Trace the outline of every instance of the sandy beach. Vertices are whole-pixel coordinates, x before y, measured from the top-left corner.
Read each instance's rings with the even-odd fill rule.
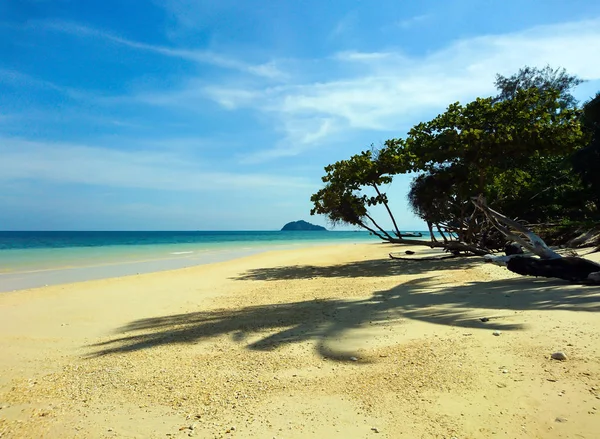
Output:
[[[475,258],[434,261],[400,261],[388,259],[388,252],[407,249],[383,244],[346,244],[258,254],[230,261],[177,270],[47,287],[0,294],[0,437],[5,438],[248,438],[586,438],[598,438],[600,423],[600,288],[552,280],[521,277]],[[548,358],[555,351],[567,353],[567,361]],[[432,251],[415,248],[418,257],[432,255]],[[597,252],[589,259],[600,260]]]

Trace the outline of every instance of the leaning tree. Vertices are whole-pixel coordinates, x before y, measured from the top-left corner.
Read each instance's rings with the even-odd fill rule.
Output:
[[[487,234],[491,229],[484,215],[473,207],[470,197],[483,195],[493,207],[499,207],[526,183],[529,175],[528,170],[549,157],[567,156],[581,145],[583,136],[578,110],[561,105],[559,90],[543,90],[533,87],[525,90],[517,90],[510,99],[481,98],[464,105],[457,103],[450,105],[446,111],[430,121],[415,125],[409,132],[408,137],[388,140],[381,149],[365,151],[346,160],[339,161],[325,168],[324,187],[312,196],[313,208],[310,214],[323,214],[333,223],[344,223],[362,227],[384,240],[395,243],[421,244],[477,254],[485,254],[491,251]],[[446,232],[449,238],[443,242],[407,240],[399,233],[384,187],[392,182],[394,174],[419,173],[411,189],[411,205],[426,222]],[[387,232],[371,214],[370,207],[382,205],[394,224],[394,232]]]

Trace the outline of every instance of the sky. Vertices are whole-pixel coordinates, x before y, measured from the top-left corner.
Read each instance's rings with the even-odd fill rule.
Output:
[[[452,0],[421,1],[209,0],[0,0],[0,230],[277,230],[287,222],[302,219],[326,226],[325,217],[310,217],[310,195],[322,186],[323,167],[393,138],[403,137],[412,125],[438,115],[452,102],[493,95],[495,74],[511,75],[524,65],[562,67],[586,80],[574,93],[582,101],[600,89],[600,2],[593,0]],[[390,203],[402,230],[423,230],[424,225],[407,207],[406,195],[411,176],[398,176],[388,189]],[[384,212],[374,212],[387,227]]]

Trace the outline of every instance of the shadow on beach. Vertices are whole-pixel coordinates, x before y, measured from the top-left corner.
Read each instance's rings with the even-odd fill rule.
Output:
[[[229,334],[233,340],[243,343],[247,337],[269,334],[245,346],[249,350],[268,351],[286,345],[313,340],[319,356],[346,362],[352,354],[331,349],[328,342],[339,339],[346,331],[374,324],[399,324],[408,319],[455,327],[497,329],[505,331],[523,329],[521,324],[503,322],[502,312],[522,310],[563,310],[587,312],[600,312],[600,289],[570,284],[557,280],[522,278],[469,283],[454,287],[440,284],[441,278],[426,277],[409,281],[385,291],[376,291],[370,298],[361,300],[325,299],[200,312],[137,320],[119,329],[117,338],[92,346],[95,350],[91,356],[130,352],[170,344],[192,344],[213,337]],[[349,267],[318,267],[321,276],[349,275],[357,264],[348,264]],[[305,272],[296,268],[284,268],[277,269],[278,277],[294,274],[298,276],[318,275],[310,267]],[[479,317],[489,317],[489,322],[482,323]],[[497,316],[490,313],[490,309],[499,311]],[[273,278],[276,272],[267,271]],[[485,309],[485,315],[481,315],[480,309]]]
[[[436,260],[424,260],[418,259],[408,260],[377,259],[326,266],[300,265],[252,269],[234,278],[236,280],[245,280],[268,281],[309,279],[321,277],[328,278],[378,277],[403,275],[428,274],[441,270],[466,269],[482,263],[482,258],[474,257],[464,258]],[[443,255],[439,252],[434,255]]]

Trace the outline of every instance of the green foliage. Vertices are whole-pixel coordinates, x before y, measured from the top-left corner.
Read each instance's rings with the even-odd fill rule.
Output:
[[[593,206],[587,202],[587,196],[581,181],[573,171],[570,161],[570,156],[551,156],[534,160],[521,171],[522,179],[519,185],[515,186],[511,192],[502,195],[497,203],[504,213],[512,217],[517,217],[530,223],[536,224],[545,222],[576,221],[583,220],[593,214]]]
[[[326,167],[325,186],[310,198],[314,205],[311,214],[325,214],[332,223],[342,222],[356,225],[385,234],[369,214],[369,208],[376,205],[384,205],[392,217],[386,194],[381,192],[380,186],[391,183],[395,174],[418,173],[411,185],[408,196],[411,209],[428,223],[440,225],[458,235],[463,241],[482,242],[483,225],[474,214],[470,199],[482,194],[493,208],[531,222],[541,222],[553,218],[586,217],[589,205],[582,198],[583,185],[572,171],[570,157],[586,143],[588,135],[582,128],[582,114],[569,90],[582,81],[560,69],[538,69],[526,67],[509,78],[498,76],[496,82],[500,92],[498,97],[479,98],[467,104],[453,103],[441,114],[429,121],[417,124],[408,133],[407,138],[389,139],[380,150],[369,150]],[[600,102],[598,98],[586,106],[587,129],[596,133],[594,146],[579,158],[580,172],[589,186],[600,188],[599,174],[583,164],[592,156],[600,159],[598,144],[598,107]]]
[[[326,215],[331,224],[345,223],[359,226],[370,229],[366,224],[366,220],[371,220],[368,216],[368,207],[388,203],[387,195],[379,191],[379,185],[391,183],[395,157],[385,151],[381,152],[372,149],[353,156],[349,159],[339,161],[332,165],[325,167],[326,174],[322,179],[326,186],[311,197],[313,204],[311,215],[318,214]],[[375,188],[377,193],[373,195],[368,195],[360,191],[367,187]],[[372,225],[379,228],[376,223]]]
[[[496,101],[492,98],[476,100],[464,106],[457,103],[450,106],[447,111],[429,122],[418,124],[411,130],[405,143],[419,159],[414,167],[427,173],[414,182],[409,195],[410,204],[419,216],[427,221],[440,222],[440,215],[460,216],[456,207],[452,211],[451,206],[464,206],[474,196],[484,194],[491,206],[502,210],[510,200],[523,200],[532,198],[536,190],[535,183],[537,177],[546,177],[544,184],[549,183],[551,175],[547,160],[550,156],[556,162],[564,162],[581,144],[583,135],[579,121],[579,112],[574,109],[561,108],[558,91],[543,91],[533,88],[526,90],[518,90],[512,99]],[[420,200],[429,191],[431,195]],[[421,185],[430,186],[427,190]]]
[[[594,201],[597,211],[600,211],[600,91],[596,96],[584,105],[583,110],[582,122],[586,131],[590,137],[590,141],[588,145],[577,152],[573,157],[573,165],[575,170],[580,176],[585,186],[589,191],[589,198]]]
[[[460,216],[461,207],[464,207],[466,197],[460,193],[457,175],[455,171],[448,168],[440,170],[434,173],[424,173],[414,178],[411,183],[408,195],[409,204],[414,213],[428,223],[437,224],[442,224],[448,221],[449,218],[455,218]]]
[[[517,73],[509,77],[505,77],[501,75],[497,74],[495,84],[500,93],[495,99],[500,100],[512,99],[518,90],[525,90],[533,88],[543,91],[557,91],[559,94],[559,102],[563,108],[575,108],[578,102],[571,93],[572,89],[585,81],[576,76],[568,74],[564,68],[558,68],[554,69],[549,66],[539,69],[540,68],[526,66]]]

